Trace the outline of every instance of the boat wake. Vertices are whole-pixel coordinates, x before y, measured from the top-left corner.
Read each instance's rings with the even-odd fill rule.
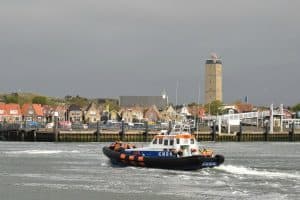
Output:
[[[9,154],[53,154],[68,153],[79,153],[79,151],[77,150],[70,151],[54,150],[25,150],[23,151],[9,151],[4,153]]]
[[[264,170],[258,170],[258,169],[241,166],[227,165],[222,165],[215,168],[217,170],[223,171],[232,174],[243,175],[258,176],[272,178],[285,178],[300,179],[300,174],[296,173],[277,172]]]

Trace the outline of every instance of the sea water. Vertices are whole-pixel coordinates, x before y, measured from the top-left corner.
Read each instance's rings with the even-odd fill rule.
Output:
[[[102,154],[102,147],[109,143],[42,143],[20,142],[0,142],[0,200],[70,200],[95,199],[99,200],[112,199],[120,200],[131,199],[147,200],[162,199],[166,200],[187,199],[300,199],[300,143],[274,143],[270,142],[234,143],[215,143],[211,142],[201,143],[205,147],[214,149],[214,151],[225,156],[225,163],[218,167],[192,171],[181,171],[143,168],[135,167],[122,167],[112,166],[108,159]],[[145,143],[137,143],[137,146],[145,146]]]

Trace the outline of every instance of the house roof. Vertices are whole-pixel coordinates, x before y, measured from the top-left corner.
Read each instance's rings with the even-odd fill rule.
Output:
[[[0,104],[0,115],[7,115],[6,105],[4,104]]]
[[[11,103],[12,104],[0,104],[1,115],[21,115],[21,110],[19,104],[15,104]]]
[[[34,110],[35,110],[36,115],[41,116],[43,116],[44,115],[43,110],[43,106],[42,108],[41,104],[34,104],[32,105]]]
[[[21,115],[21,109],[19,104],[14,104],[10,103],[12,104],[6,104],[6,108],[9,113],[10,113],[11,110],[13,110],[17,111],[17,114],[20,115]]]
[[[31,106],[30,104],[26,103],[25,105],[24,103],[21,109],[22,114],[25,115],[28,111]]]
[[[160,113],[156,106],[154,105],[151,106],[151,107],[146,110],[145,111],[144,115],[145,115],[150,112],[155,112],[160,119],[160,116],[161,118]]]
[[[35,113],[35,115],[42,116],[44,115],[43,110],[43,106],[42,108],[41,104],[24,104],[22,107],[22,114],[25,115],[31,107],[34,111]]]
[[[66,111],[66,107],[64,106],[56,106],[56,108],[54,110],[57,112],[65,112]]]
[[[253,105],[252,104],[240,103],[241,104],[236,104],[235,106],[239,113],[240,111],[240,113],[247,112],[251,112],[253,109]]]
[[[85,111],[89,111],[91,109],[98,109],[95,103],[93,102],[89,104],[85,110]]]
[[[71,111],[81,111],[81,107],[79,105],[73,104],[69,106],[68,110]]]

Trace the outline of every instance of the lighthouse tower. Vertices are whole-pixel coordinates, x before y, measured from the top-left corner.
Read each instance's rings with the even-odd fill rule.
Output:
[[[223,96],[222,87],[222,62],[220,58],[214,53],[211,53],[211,58],[206,60],[205,67],[205,103],[207,104],[212,102],[213,101],[217,100],[222,101],[222,94]]]

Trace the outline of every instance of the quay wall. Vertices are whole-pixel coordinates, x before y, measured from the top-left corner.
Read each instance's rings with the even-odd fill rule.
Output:
[[[154,135],[158,134],[158,131],[152,131],[147,132],[139,130],[133,131],[107,131],[103,130],[99,131],[95,130],[83,130],[67,131],[59,130],[29,129],[19,129],[17,130],[0,130],[0,140],[5,141],[25,141],[48,142],[112,142],[118,140],[126,141],[131,142],[147,142],[151,141]],[[278,142],[300,142],[300,131],[290,132],[277,132],[275,133],[257,132],[229,133],[222,133],[220,134],[207,131],[205,132],[195,132],[194,135],[198,141],[205,141],[228,142],[257,142],[261,141]]]

